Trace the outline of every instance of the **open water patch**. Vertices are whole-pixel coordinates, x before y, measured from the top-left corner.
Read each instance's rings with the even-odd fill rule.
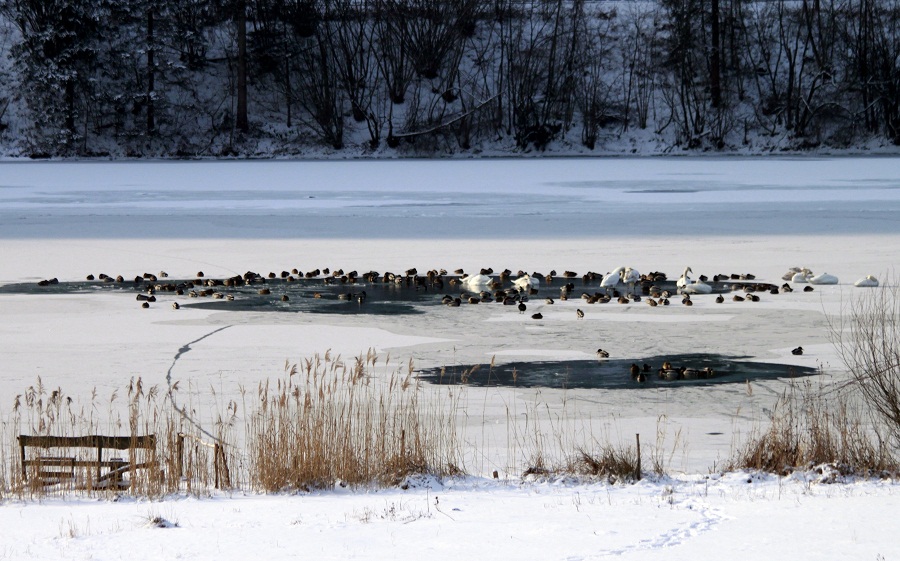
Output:
[[[435,384],[448,385],[464,384],[481,387],[541,387],[563,389],[627,389],[696,386],[810,376],[819,373],[818,369],[793,365],[749,361],[749,357],[739,357],[702,353],[647,357],[639,360],[629,359],[610,359],[559,361],[525,361],[494,365],[466,365],[426,369],[418,372],[418,379]],[[675,376],[673,380],[661,377],[660,370],[667,361],[675,371],[684,367],[689,379]],[[646,379],[642,382],[633,377],[631,371],[632,364],[636,365]],[[713,374],[705,377],[700,373],[705,369]]]
[[[280,278],[250,285],[224,286],[219,284],[207,285],[206,281],[180,280],[164,282],[134,282],[133,278],[120,281],[87,281],[65,282],[57,281],[40,285],[36,282],[11,284],[0,286],[0,293],[39,295],[91,294],[102,293],[118,294],[143,302],[152,294],[153,300],[149,302],[150,306],[169,305],[176,301],[180,307],[219,311],[283,312],[348,315],[400,315],[425,313],[425,306],[440,304],[441,294],[420,288],[401,286],[391,283],[342,282],[328,278],[286,280]],[[148,286],[165,284],[170,289],[148,291]]]

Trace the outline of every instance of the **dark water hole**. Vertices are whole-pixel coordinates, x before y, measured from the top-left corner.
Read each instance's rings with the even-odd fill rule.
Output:
[[[701,386],[783,378],[809,376],[819,373],[813,368],[773,363],[749,362],[746,357],[732,357],[714,354],[684,354],[652,357],[639,360],[621,359],[516,362],[493,366],[485,365],[471,365],[426,369],[418,373],[419,378],[430,383],[447,385],[464,384],[481,387],[498,386],[535,387],[585,389],[604,388],[608,389]],[[712,368],[715,376],[707,379],[679,380],[670,381],[659,378],[657,371],[666,360],[676,367],[684,366],[695,369]],[[630,369],[632,362],[642,368],[645,363],[651,366],[646,375],[646,381],[642,383],[631,378]]]

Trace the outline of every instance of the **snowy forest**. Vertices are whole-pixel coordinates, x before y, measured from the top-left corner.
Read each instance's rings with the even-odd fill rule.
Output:
[[[179,0],[0,0],[0,155],[48,157],[118,157],[440,155],[455,154],[741,152],[826,149],[896,149],[900,144],[900,0]]]

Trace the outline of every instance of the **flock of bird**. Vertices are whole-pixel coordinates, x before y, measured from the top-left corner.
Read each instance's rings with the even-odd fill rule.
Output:
[[[166,281],[168,274],[162,271],[157,275],[145,273],[134,278],[133,285],[140,290],[136,298],[145,309],[155,302],[157,293],[164,292],[190,296],[234,300],[234,288],[255,286],[258,295],[272,294],[266,283],[279,280],[288,283],[303,279],[320,281],[326,285],[390,284],[433,292],[442,291],[447,285],[460,289],[460,295],[445,294],[441,299],[442,304],[455,308],[464,303],[498,302],[507,305],[515,305],[520,314],[526,314],[530,297],[537,295],[540,287],[553,285],[558,275],[555,270],[547,274],[518,272],[515,276],[509,268],[495,275],[491,268],[481,269],[477,274],[469,275],[459,268],[451,275],[445,270],[431,270],[421,276],[416,269],[409,269],[403,274],[368,272],[361,275],[355,271],[331,270],[324,268],[304,273],[296,269],[266,276],[250,271],[243,275],[220,279],[207,279],[202,271],[197,272],[195,279],[177,282]],[[811,285],[838,285],[837,277],[826,273],[815,275],[808,268],[792,267],[781,278],[787,282],[781,286],[757,282],[753,274],[716,274],[711,281],[704,274],[692,279],[693,270],[687,266],[674,284],[674,293],[665,273],[657,272],[642,275],[632,267],[620,266],[605,275],[589,272],[581,276],[583,287],[596,283],[598,289],[592,293],[582,292],[580,298],[587,304],[608,303],[613,299],[622,304],[645,301],[651,306],[669,305],[669,298],[679,294],[683,305],[692,306],[691,295],[708,295],[717,292],[716,303],[725,302],[722,292],[733,292],[732,301],[759,301],[758,292],[776,294],[794,291],[789,283],[803,284],[806,292],[814,290]],[[712,378],[716,373],[710,368],[675,367],[666,361],[656,372],[660,380],[687,380]],[[560,275],[564,281],[559,287],[559,300],[566,301],[574,294],[577,272],[567,271]],[[649,364],[631,364],[631,378],[644,383],[652,370]],[[366,290],[355,292],[339,292],[336,299],[365,304],[367,297]],[[874,276],[869,275],[853,283],[858,287],[876,287],[880,284]],[[127,281],[120,275],[114,278],[101,273],[98,278],[99,282],[123,284]],[[58,278],[40,280],[39,286],[59,284]],[[598,359],[610,358],[610,352],[599,348],[596,352]],[[577,307],[576,318],[580,320],[585,317],[585,312]],[[534,320],[543,320],[543,313],[538,312],[531,315]],[[551,296],[543,299],[546,306],[556,303]],[[793,355],[803,355],[803,347],[792,349]],[[179,302],[172,302],[173,309],[181,309]],[[323,293],[315,292],[313,298],[323,298]],[[289,301],[288,294],[282,294],[281,301]],[[85,280],[94,281],[94,275],[88,275]]]
[[[164,281],[169,275],[162,270],[158,275],[145,273],[134,278],[134,284],[144,292],[136,297],[146,309],[155,300],[155,292],[168,292],[190,296],[234,300],[234,294],[226,289],[252,285],[264,285],[269,281],[321,280],[324,284],[390,283],[422,290],[443,291],[448,285],[459,289],[460,295],[445,294],[441,300],[443,304],[453,307],[466,303],[497,302],[516,306],[520,313],[526,313],[530,296],[536,296],[541,285],[551,286],[558,276],[564,280],[559,289],[559,299],[565,301],[574,295],[576,273],[568,270],[559,276],[554,270],[545,275],[520,271],[515,276],[508,268],[496,275],[491,268],[481,269],[477,274],[469,275],[459,268],[451,275],[445,270],[430,270],[421,276],[416,269],[409,269],[403,274],[368,272],[361,275],[356,271],[317,269],[303,273],[296,268],[277,275],[271,271],[267,277],[251,271],[239,276],[222,279],[206,279],[202,271],[198,272],[195,279],[176,283]],[[718,292],[715,302],[722,303],[726,300],[722,293],[733,292],[732,301],[760,301],[759,293],[767,292],[774,294],[794,291],[789,283],[804,284],[807,292],[814,290],[811,285],[838,284],[837,277],[826,273],[815,275],[807,268],[791,267],[781,280],[789,281],[780,286],[757,282],[753,274],[716,274],[711,281],[704,274],[692,279],[693,270],[688,266],[672,286],[664,272],[642,274],[632,267],[620,266],[605,275],[589,272],[581,276],[584,288],[596,283],[598,289],[592,293],[583,291],[579,297],[587,304],[603,304],[615,300],[621,304],[645,301],[650,307],[670,305],[670,297],[681,296],[682,305],[693,306],[692,295],[707,295]],[[367,300],[366,291],[340,292],[336,298],[361,304]],[[859,287],[876,287],[880,284],[874,276],[869,275],[853,283]],[[101,273],[98,278],[103,283],[126,283],[122,276],[112,277]],[[58,278],[40,280],[40,287],[59,283]],[[272,294],[265,285],[256,289],[259,295]],[[578,319],[586,317],[584,311],[579,307],[575,312]],[[551,305],[556,301],[551,297],[545,297],[544,304]],[[532,315],[532,319],[543,319],[543,315],[539,312]],[[87,275],[87,281],[95,281],[94,275]],[[314,298],[322,298],[324,294],[316,292]],[[289,298],[285,293],[280,299],[287,302]]]
[[[716,374],[713,368],[707,366],[699,369],[686,366],[674,367],[670,361],[665,361],[662,365],[656,372],[659,379],[667,381],[707,379],[714,378]],[[652,367],[645,362],[642,367],[633,362],[630,367],[630,374],[632,379],[640,383],[645,383],[652,372]]]

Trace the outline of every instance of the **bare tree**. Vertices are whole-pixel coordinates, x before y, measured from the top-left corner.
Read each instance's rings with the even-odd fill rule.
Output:
[[[621,52],[622,70],[621,84],[623,89],[623,115],[622,119],[623,129],[627,131],[631,123],[633,107],[638,128],[645,130],[648,126],[650,111],[656,92],[658,65],[656,60],[659,55],[658,39],[654,30],[658,25],[660,14],[658,7],[647,7],[640,5],[630,6],[623,16],[624,20]]]
[[[365,123],[369,134],[369,146],[375,149],[380,143],[384,116],[380,112],[375,110],[378,71],[374,29],[367,17],[373,2],[369,0],[325,0],[325,12],[328,18],[339,23],[333,27],[334,59],[335,71],[350,105],[353,120],[358,123]]]
[[[877,420],[883,422],[890,432],[896,446],[900,446],[900,287],[896,280],[885,287],[868,289],[865,295],[851,301],[849,312],[849,327],[838,323],[831,324],[831,336],[843,361],[868,405],[875,414]]]

